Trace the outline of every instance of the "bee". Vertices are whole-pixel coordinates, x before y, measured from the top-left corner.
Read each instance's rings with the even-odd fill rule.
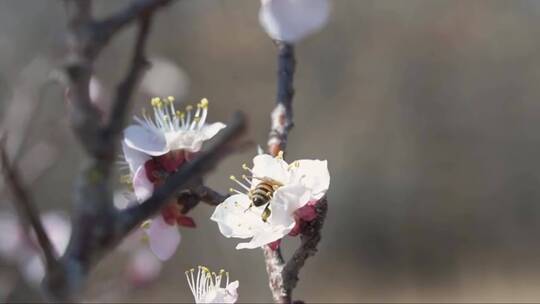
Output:
[[[283,186],[283,184],[277,181],[267,177],[263,178],[259,178],[253,177],[260,180],[260,183],[256,185],[254,189],[253,189],[248,192],[248,196],[251,201],[250,207],[249,205],[248,210],[253,206],[259,207],[266,204],[262,214],[262,219],[265,223],[271,214],[270,205],[270,201],[273,197],[274,193],[279,187]]]
[[[236,182],[244,188],[247,192],[248,197],[250,201],[250,206],[244,211],[246,212],[252,208],[253,206],[258,207],[265,206],[261,216],[263,222],[267,222],[267,221],[271,214],[270,206],[270,202],[274,195],[275,191],[283,185],[282,183],[273,179],[266,177],[252,177],[252,179],[256,179],[260,181],[258,184],[253,187],[249,187],[245,185],[239,181],[233,176],[231,176],[230,179]],[[252,181],[248,179],[248,177],[242,174],[242,179],[250,186],[252,185]],[[231,188],[231,192],[242,193]]]

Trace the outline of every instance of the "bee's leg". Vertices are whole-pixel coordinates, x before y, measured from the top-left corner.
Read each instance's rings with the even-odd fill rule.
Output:
[[[244,213],[248,211],[253,207],[253,203],[251,201],[250,204],[247,209],[244,210]]]
[[[271,211],[269,207],[270,205],[270,203],[268,203],[265,207],[265,208],[262,213],[261,217],[262,217],[263,222],[267,222],[267,220],[270,216],[271,215]]]

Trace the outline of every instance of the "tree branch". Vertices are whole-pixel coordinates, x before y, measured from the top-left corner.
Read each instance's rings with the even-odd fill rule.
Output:
[[[292,293],[297,284],[299,271],[304,265],[307,258],[315,254],[321,237],[320,233],[326,216],[327,206],[326,198],[319,200],[316,206],[317,218],[310,222],[304,222],[301,231],[301,244],[289,261],[284,261],[280,248],[274,249],[267,245],[263,246],[266,268],[269,278],[269,286],[275,303],[292,303]],[[294,127],[292,104],[294,93],[293,83],[296,64],[294,52],[294,46],[280,41],[275,41],[278,51],[278,65],[277,98],[276,105],[271,114],[271,129],[268,142],[268,152],[275,156],[281,151],[285,151],[289,132]]]
[[[296,250],[283,269],[283,283],[289,294],[292,294],[293,289],[295,288],[299,279],[298,274],[308,258],[316,254],[318,244],[321,239],[321,232],[327,212],[328,206],[326,198],[322,198],[316,205],[317,218],[310,222],[303,222],[303,226],[301,228],[301,246]]]
[[[273,155],[277,155],[279,151],[285,151],[289,132],[294,127],[292,104],[294,93],[293,81],[296,65],[294,50],[294,46],[280,41],[275,41],[278,51],[278,64],[277,99],[276,105],[271,115],[271,130],[269,134],[268,147],[269,153]]]
[[[152,12],[163,6],[170,4],[173,0],[134,0],[128,7],[121,11],[100,21],[93,22],[93,24],[95,35],[94,43],[95,45],[92,52],[97,55],[101,49],[105,46],[114,35],[130,23],[138,19],[144,18]]]
[[[43,226],[39,216],[39,212],[31,200],[26,189],[25,189],[17,171],[10,163],[5,148],[5,137],[0,138],[0,161],[2,165],[6,183],[10,189],[14,197],[16,209],[20,218],[31,226],[35,233],[43,255],[47,269],[50,269],[54,267],[58,264],[57,257],[51,242]]]

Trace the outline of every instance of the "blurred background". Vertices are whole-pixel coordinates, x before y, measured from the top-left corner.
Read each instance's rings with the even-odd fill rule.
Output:
[[[328,195],[330,208],[318,254],[302,269],[294,298],[312,302],[485,302],[540,301],[540,238],[540,161],[540,5],[540,1],[454,0],[334,0],[330,21],[326,28],[297,45],[295,121],[288,148],[288,159],[309,158],[328,159],[332,180]],[[237,108],[245,111],[250,118],[249,138],[265,146],[269,125],[269,115],[275,100],[276,50],[258,23],[259,0],[188,0],[180,1],[156,15],[147,53],[155,65],[145,77],[132,107],[134,114],[147,107],[150,95],[175,95],[179,101],[194,103],[206,96],[210,101],[210,121],[226,121]],[[73,181],[85,157],[68,127],[63,89],[53,80],[55,68],[62,63],[65,17],[61,1],[32,1],[4,0],[0,2],[0,126],[9,133],[8,146],[10,155],[20,160],[22,173],[42,211],[71,213]],[[183,272],[199,263],[214,269],[226,268],[239,283],[240,302],[271,302],[261,250],[234,250],[237,240],[222,238],[215,223],[208,220],[213,208],[201,204],[192,214],[199,228],[182,230],[183,241],[174,257],[163,265],[139,262],[159,275],[153,282],[133,282],[130,266],[134,250],[119,250],[102,261],[91,275],[83,296],[86,301],[193,302]],[[132,27],[115,38],[97,61],[93,93],[105,110],[117,83],[125,73],[135,34]],[[240,173],[242,162],[249,162],[257,150],[253,149],[228,158],[207,180],[207,184],[224,192],[231,186],[227,176]],[[5,296],[15,283],[8,256],[0,268],[0,296]],[[128,1],[95,1],[95,14],[102,17],[123,7]],[[0,185],[0,211],[6,220],[13,210],[8,192]],[[10,245],[8,219],[3,222],[0,243]],[[299,240],[288,237],[284,242],[286,257],[292,253]]]

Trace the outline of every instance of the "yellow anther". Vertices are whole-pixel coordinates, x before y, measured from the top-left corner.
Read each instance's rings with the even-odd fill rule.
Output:
[[[250,169],[245,162],[244,164],[243,162],[242,167],[244,170],[249,170]]]
[[[190,111],[194,108],[193,107],[192,105],[188,105],[187,107],[186,105],[186,111]]]
[[[219,269],[221,270],[218,272],[223,273],[226,271],[224,269]]]
[[[199,266],[202,270],[208,273],[210,273],[210,271],[207,267],[203,266]]]
[[[141,225],[141,228],[144,229],[148,229],[150,227],[151,221],[152,220],[148,220],[144,221]]]
[[[194,272],[195,270],[196,269],[192,268],[191,267],[190,272]]]
[[[201,108],[207,108],[209,103],[208,99],[204,98],[200,101],[200,104]]]
[[[229,178],[234,181],[235,179],[236,181],[236,177],[233,175],[232,174]]]
[[[236,192],[235,189],[231,188],[229,188],[229,192]]]
[[[176,111],[176,113],[175,113],[177,117],[183,118],[185,115],[185,113],[181,111]]]
[[[244,179],[247,179],[247,176],[246,175],[242,175],[243,180]]]
[[[168,96],[167,99],[171,102],[175,100],[176,99],[172,96]]]
[[[277,155],[276,158],[279,159],[283,159],[283,152],[284,151],[280,150]]]

